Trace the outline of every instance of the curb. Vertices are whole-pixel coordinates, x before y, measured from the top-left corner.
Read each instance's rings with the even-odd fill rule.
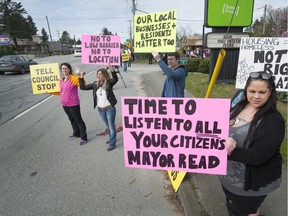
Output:
[[[183,207],[185,216],[197,216],[201,214],[202,210],[201,204],[199,203],[198,199],[195,194],[196,193],[195,190],[193,190],[189,180],[190,180],[190,175],[191,174],[187,173],[180,186],[178,190],[178,194],[181,201],[182,207]]]

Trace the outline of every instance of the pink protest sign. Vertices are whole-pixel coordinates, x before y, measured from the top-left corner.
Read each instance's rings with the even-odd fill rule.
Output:
[[[227,151],[225,147],[224,139],[228,137],[229,127],[229,119],[230,99],[224,99],[184,98],[154,98],[132,97],[121,97],[122,109],[124,149],[125,166],[132,168],[139,168],[163,170],[170,170],[211,174],[218,174],[225,175],[227,163]]]
[[[81,39],[82,39],[82,43],[81,47],[82,51],[82,63],[85,64],[108,65],[112,65],[119,66],[120,64],[120,37],[118,36],[106,35],[88,35],[82,34]]]

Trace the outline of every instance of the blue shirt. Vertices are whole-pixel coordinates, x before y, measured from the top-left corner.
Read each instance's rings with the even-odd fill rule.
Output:
[[[167,77],[165,81],[164,86],[162,93],[162,97],[180,97],[184,98],[185,82],[185,81],[188,74],[187,68],[186,70],[185,67],[181,65],[178,67],[174,69],[169,68],[165,63],[162,59],[158,62],[160,67],[164,73]]]

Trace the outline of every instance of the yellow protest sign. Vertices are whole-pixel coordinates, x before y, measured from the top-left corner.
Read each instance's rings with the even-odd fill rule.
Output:
[[[157,50],[159,52],[174,52],[176,49],[176,10],[167,11],[148,14],[140,15],[136,15],[134,18],[134,48],[135,52],[142,53],[149,53],[153,50]]]
[[[125,61],[123,62],[128,61],[129,61],[129,54],[126,52],[122,53],[121,54],[122,61]]]
[[[59,92],[60,90],[60,78],[59,67],[58,63],[55,63],[51,64],[47,64],[31,65],[30,68],[30,74],[32,86],[33,94],[40,94],[54,92]]]
[[[168,170],[168,175],[173,187],[175,191],[176,192],[177,192],[186,174],[186,172],[180,171],[172,171]]]

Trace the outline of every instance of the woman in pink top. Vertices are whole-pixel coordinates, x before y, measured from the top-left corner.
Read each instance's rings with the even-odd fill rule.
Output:
[[[75,139],[79,136],[81,138],[80,143],[80,145],[83,145],[87,143],[86,125],[82,118],[80,110],[80,100],[78,94],[78,90],[79,82],[78,80],[79,76],[76,76],[72,74],[72,68],[70,64],[68,63],[62,63],[60,66],[61,71],[63,75],[63,77],[60,81],[60,100],[64,110],[68,117],[71,123],[73,130],[73,134],[68,138],[71,140]]]

